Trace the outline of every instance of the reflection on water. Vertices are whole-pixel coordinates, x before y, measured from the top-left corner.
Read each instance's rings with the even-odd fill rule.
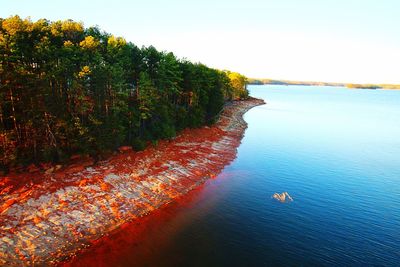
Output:
[[[264,98],[268,104],[253,109],[244,116],[249,125],[235,161],[215,179],[172,204],[143,219],[130,224],[98,243],[71,264],[77,266],[259,266],[374,265],[397,266],[400,258],[400,114],[400,91],[378,90],[353,90],[327,87],[276,86],[252,86],[250,90],[253,96]],[[283,205],[271,197],[275,192],[288,192],[296,200],[287,205]]]

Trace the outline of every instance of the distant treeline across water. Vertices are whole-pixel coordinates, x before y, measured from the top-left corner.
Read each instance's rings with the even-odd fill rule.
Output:
[[[316,86],[326,86],[345,87],[349,88],[368,89],[400,89],[400,84],[366,84],[342,83],[320,82],[298,81],[279,80],[267,79],[257,79],[251,78],[248,80],[249,84],[256,85],[270,84],[275,85],[293,85]]]

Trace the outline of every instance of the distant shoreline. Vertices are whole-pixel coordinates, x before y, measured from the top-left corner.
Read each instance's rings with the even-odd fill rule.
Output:
[[[247,81],[249,85],[285,85],[290,86],[288,85],[311,86],[327,86],[342,87],[352,89],[383,89],[396,90],[400,89],[400,84],[363,84],[343,83],[321,82],[294,81],[283,80],[261,79],[255,79],[251,78]]]

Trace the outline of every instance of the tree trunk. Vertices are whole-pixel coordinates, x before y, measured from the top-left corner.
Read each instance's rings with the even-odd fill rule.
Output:
[[[9,90],[10,95],[10,99],[12,112],[12,116],[13,122],[15,133],[17,137],[18,142],[19,142],[21,138],[20,135],[18,128],[16,117],[15,106],[13,92],[11,88]]]

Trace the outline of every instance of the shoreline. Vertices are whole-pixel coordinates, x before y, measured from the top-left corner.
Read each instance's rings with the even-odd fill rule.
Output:
[[[11,177],[0,178],[0,265],[15,266],[41,264],[55,264],[60,261],[73,256],[78,251],[124,224],[146,215],[203,184],[207,180],[216,176],[236,157],[237,150],[247,126],[242,116],[251,108],[264,104],[263,100],[252,98],[227,104],[217,123],[209,127],[205,126],[197,129],[185,129],[173,140],[161,140],[157,146],[149,147],[139,153],[129,149],[93,166],[88,162],[82,162],[78,165],[73,165],[61,170],[46,174],[36,174],[37,180],[19,188],[13,188]],[[26,180],[35,174],[28,174],[20,180]]]

